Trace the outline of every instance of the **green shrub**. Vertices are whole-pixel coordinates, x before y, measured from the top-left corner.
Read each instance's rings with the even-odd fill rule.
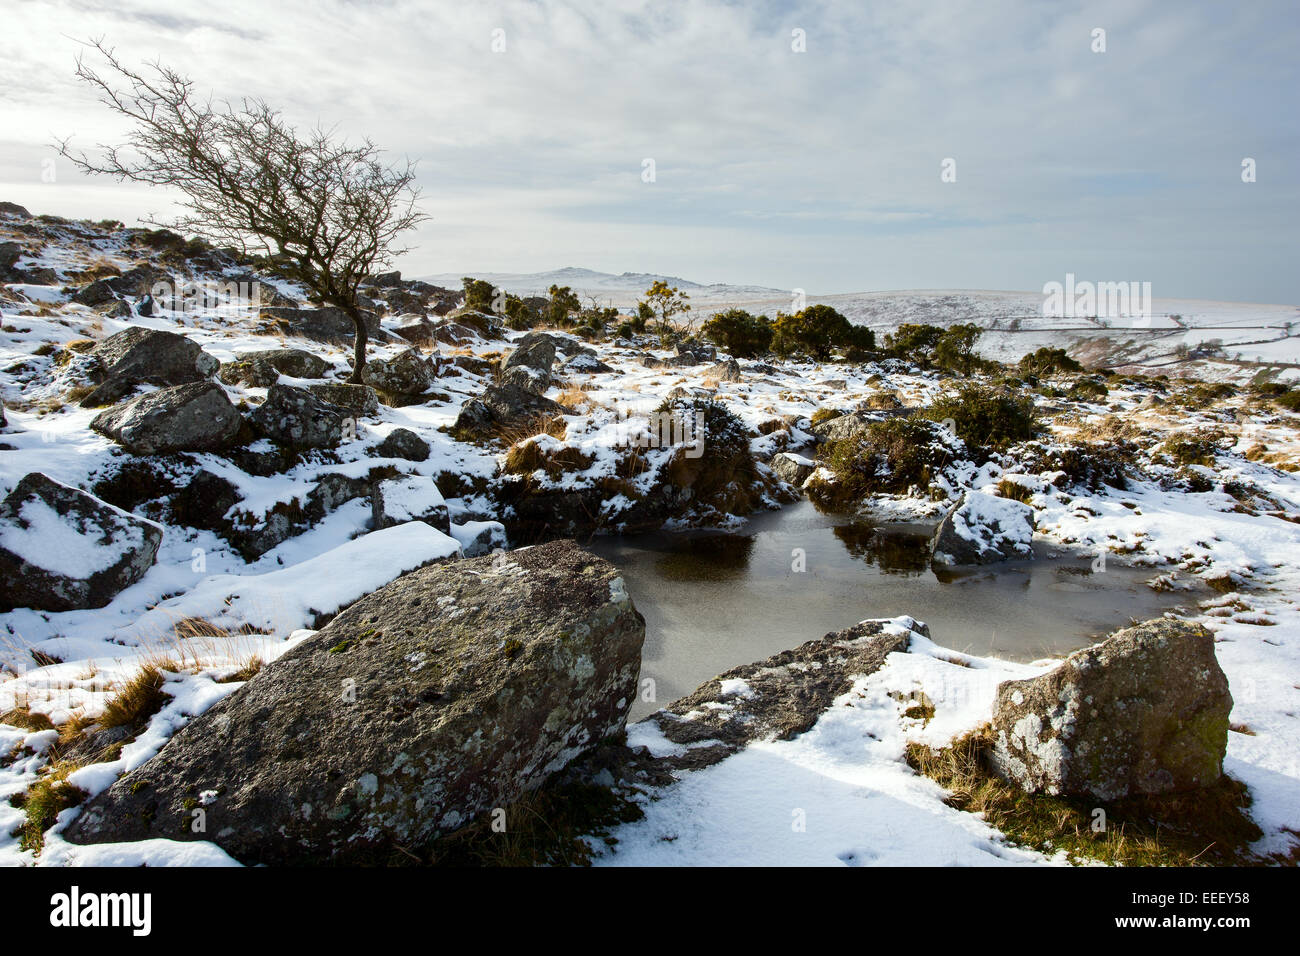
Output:
[[[1090,401],[1106,397],[1110,389],[1103,383],[1093,378],[1081,378],[1075,381],[1067,393],[1067,398],[1078,401]]]
[[[1032,398],[1004,389],[971,383],[962,386],[954,393],[944,395],[926,411],[926,416],[936,421],[951,420],[955,426],[955,433],[970,449],[1001,450],[1012,444],[1033,438],[1042,429],[1036,415]]]
[[[827,361],[836,349],[856,349],[860,351],[874,349],[874,334],[869,328],[854,325],[844,316],[829,306],[817,304],[792,315],[779,313],[774,325],[772,347],[781,356],[803,351],[818,361]]]
[[[929,324],[905,323],[886,336],[886,349],[891,356],[910,362],[922,368],[928,368],[933,365],[935,348],[944,331],[941,327]]]
[[[477,312],[492,313],[495,295],[495,287],[488,281],[475,279],[471,277],[462,278],[466,308]]]
[[[1043,346],[1032,353],[1025,354],[1019,361],[1017,368],[1021,375],[1039,377],[1062,373],[1082,371],[1082,365],[1063,349]]]
[[[770,349],[774,334],[771,321],[765,316],[755,316],[742,309],[731,309],[712,316],[702,327],[701,334],[707,339],[737,358],[753,358],[765,353]]]
[[[1165,456],[1182,465],[1193,465],[1213,466],[1219,442],[1224,435],[1216,430],[1202,430],[1202,431],[1178,433],[1168,438],[1161,446],[1161,450]]]
[[[1291,390],[1273,399],[1277,405],[1289,411],[1295,412],[1300,411],[1300,390]]]
[[[913,487],[928,489],[933,478],[952,455],[942,428],[936,422],[914,418],[892,418],[884,421],[872,422],[858,435],[829,443],[823,451],[823,462],[835,476],[835,483],[814,482],[809,489],[824,506],[838,507],[854,505],[872,493],[904,493]]]

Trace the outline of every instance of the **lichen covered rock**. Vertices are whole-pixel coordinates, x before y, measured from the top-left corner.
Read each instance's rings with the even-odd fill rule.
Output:
[[[213,382],[202,381],[158,390],[122,402],[98,414],[91,422],[91,429],[114,440],[134,454],[144,455],[167,454],[175,452],[216,450],[226,446],[239,434],[242,418],[221,387]]]
[[[76,843],[157,838],[212,841],[246,864],[379,863],[404,859],[484,812],[513,802],[591,747],[622,731],[636,688],[645,626],[614,567],[567,540],[529,549],[416,570],[362,599],[183,729],[151,760],[121,778],[88,805],[65,834]],[[206,832],[193,832],[194,809],[204,810]]]
[[[995,765],[1002,775],[1027,791],[1111,800],[1134,795],[1190,790],[1215,784],[1221,777],[1232,701],[1225,676],[1215,657],[1213,635],[1200,624],[1160,619],[1121,630],[1101,644],[1076,652],[1057,668],[1041,677],[1000,684],[994,709]]]

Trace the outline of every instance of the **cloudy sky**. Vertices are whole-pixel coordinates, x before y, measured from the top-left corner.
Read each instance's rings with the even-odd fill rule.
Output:
[[[925,288],[1037,289],[1072,272],[1081,279],[1151,281],[1154,295],[1300,304],[1297,236],[1300,219],[1300,5],[1294,2],[899,2],[504,2],[297,0],[8,0],[0,40],[0,197],[42,212],[134,222],[170,210],[167,193],[80,178],[64,161],[50,166],[52,139],[71,135],[79,146],[120,139],[123,130],[72,75],[80,40],[101,36],[131,63],[162,59],[220,97],[262,96],[303,127],[321,121],[418,161],[428,221],[400,265],[407,274],[541,271],[572,265],[612,272],[661,272],[704,282],[752,283],[816,293]],[[1241,181],[1246,157],[1255,160],[1256,182]],[[941,181],[946,159],[955,160],[955,182]],[[1096,29],[1104,30],[1105,52],[1094,52]]]

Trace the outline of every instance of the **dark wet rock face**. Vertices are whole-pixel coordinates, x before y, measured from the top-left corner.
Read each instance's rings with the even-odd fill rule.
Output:
[[[1157,620],[1119,631],[1103,643],[1074,653],[1058,668],[1037,678],[1001,684],[994,709],[995,763],[1001,774],[1027,791],[1094,797],[1102,800],[1197,789],[1220,781],[1232,701],[1225,675],[1216,660],[1213,635],[1201,625],[1175,620]]]
[[[112,404],[123,398],[137,386],[143,384],[165,387],[198,382],[211,378],[219,369],[219,362],[190,339],[175,333],[137,327],[133,327],[106,338],[87,353],[92,358],[93,374],[99,386],[80,402],[85,408]]]
[[[216,450],[226,446],[238,436],[242,423],[241,417],[220,386],[212,382],[204,381],[157,390],[123,402],[97,415],[91,422],[91,429],[118,442],[133,454],[148,455],[188,451]]]
[[[74,843],[162,838],[211,840],[245,863],[379,863],[397,860],[488,810],[516,801],[585,751],[622,731],[638,679],[644,625],[613,566],[566,541],[414,571],[358,602],[181,731],[153,758],[91,801],[66,832]],[[192,832],[193,809],[203,808],[207,832]]]
[[[140,579],[153,563],[163,535],[161,527],[112,506],[91,495],[34,472],[24,477],[0,505],[0,610],[22,607],[56,611],[103,607],[118,593]]]
[[[261,434],[283,445],[301,448],[334,448],[343,441],[350,427],[355,435],[355,422],[350,411],[321,398],[315,393],[306,389],[276,383],[269,389],[266,401],[253,412],[251,418],[253,425]]]

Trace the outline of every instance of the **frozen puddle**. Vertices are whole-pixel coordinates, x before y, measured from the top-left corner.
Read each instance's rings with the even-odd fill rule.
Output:
[[[821,514],[805,500],[778,511],[757,516],[736,534],[684,530],[623,537],[598,536],[586,546],[620,567],[633,602],[647,620],[641,677],[654,679],[656,703],[637,700],[630,719],[639,719],[729,668],[763,658],[865,619],[909,615],[928,624],[936,644],[967,653],[1024,662],[1063,655],[1089,644],[1115,628],[1192,602],[1190,593],[1156,593],[1144,583],[1159,573],[1156,569],[1126,567],[1110,555],[1104,572],[1094,573],[1088,556],[1066,555],[1050,559],[1050,548],[1039,547],[1039,560],[936,573],[929,568],[926,527],[876,526],[858,519]]]

